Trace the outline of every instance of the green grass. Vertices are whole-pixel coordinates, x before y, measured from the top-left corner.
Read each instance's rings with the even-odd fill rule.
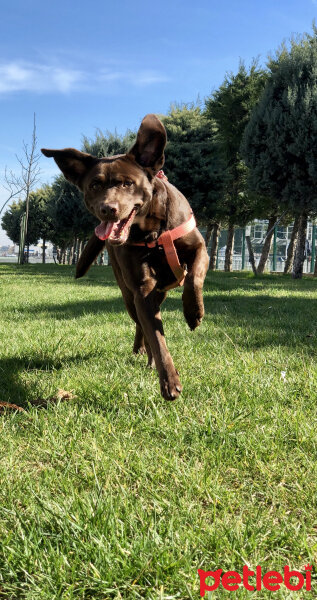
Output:
[[[72,267],[0,265],[1,320],[0,399],[26,408],[25,413],[7,412],[0,417],[0,598],[36,600],[123,599],[199,599],[198,568],[242,571],[243,564],[281,571],[286,564],[301,571],[307,562],[314,564],[313,577],[317,571],[317,365],[317,281],[309,277],[298,282],[282,276],[253,277],[248,273],[208,274],[205,290],[206,317],[201,327],[192,334],[181,315],[181,289],[171,293],[162,310],[168,345],[184,386],[182,397],[172,404],[161,399],[157,374],[146,369],[146,359],[131,354],[134,331],[110,269],[93,267],[86,278],[75,282]],[[278,592],[218,591],[211,598],[300,598],[313,595],[287,591],[283,585]],[[76,398],[40,409],[31,405],[36,399],[53,397],[59,388],[73,392]]]

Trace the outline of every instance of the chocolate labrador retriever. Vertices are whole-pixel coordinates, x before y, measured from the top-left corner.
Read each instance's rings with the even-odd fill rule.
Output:
[[[166,296],[167,290],[180,284],[184,284],[182,299],[185,319],[192,330],[200,324],[204,314],[202,289],[208,266],[208,257],[204,241],[196,226],[189,203],[177,189],[169,183],[161,170],[164,162],[164,150],[166,143],[166,131],[160,120],[154,114],[149,114],[142,121],[135,144],[127,154],[98,159],[91,155],[73,149],[55,150],[42,149],[43,155],[53,157],[66,178],[83,192],[86,206],[101,222],[88,242],[78,262],[76,277],[83,276],[105,245],[128,312],[136,324],[136,329],[133,352],[147,353],[149,366],[157,366],[162,396],[169,401],[177,398],[182,390],[179,376],[165,342],[160,307]]]

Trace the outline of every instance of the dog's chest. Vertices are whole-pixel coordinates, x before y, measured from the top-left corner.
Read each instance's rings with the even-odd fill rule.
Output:
[[[157,239],[165,225],[166,224],[154,216],[145,216],[143,217],[137,217],[131,227],[128,241],[132,244],[134,243],[155,241]]]
[[[138,261],[142,278],[150,276],[156,280],[158,289],[163,289],[172,284],[175,280],[175,276],[168,263],[165,251],[162,245],[153,245],[160,235],[163,222],[155,223],[157,230],[150,229],[150,230],[141,229],[138,225],[134,224],[129,237],[129,253],[131,262]],[[179,257],[182,265],[182,255]],[[151,248],[146,245],[151,243]]]

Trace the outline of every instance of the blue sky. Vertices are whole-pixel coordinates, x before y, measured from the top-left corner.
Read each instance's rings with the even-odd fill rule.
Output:
[[[2,0],[0,29],[0,207],[8,197],[2,185],[5,166],[18,172],[16,154],[21,157],[23,141],[29,142],[32,134],[33,113],[36,112],[38,147],[62,148],[68,146],[80,148],[83,134],[92,138],[97,128],[123,133],[128,129],[136,129],[144,115],[149,112],[165,114],[173,102],[189,102],[205,98],[222,83],[227,71],[237,72],[240,58],[248,65],[257,56],[263,65],[269,53],[274,51],[294,34],[311,32],[313,21],[317,15],[317,0],[268,0],[264,3],[250,0],[172,0],[159,2],[91,0],[87,2],[67,0],[46,2],[42,0]],[[57,172],[53,162],[43,157],[40,162],[42,183],[49,183]],[[0,229],[0,245],[8,240]]]

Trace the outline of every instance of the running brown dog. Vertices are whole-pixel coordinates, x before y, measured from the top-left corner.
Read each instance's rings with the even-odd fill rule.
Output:
[[[161,395],[169,401],[178,397],[182,390],[179,376],[165,342],[160,307],[166,296],[167,290],[185,281],[182,297],[184,317],[192,331],[200,324],[204,314],[202,289],[208,266],[208,256],[203,238],[195,225],[190,206],[185,197],[162,176],[161,169],[164,163],[164,149],[167,141],[165,127],[155,115],[149,114],[142,121],[135,144],[127,154],[99,159],[91,155],[69,148],[62,150],[41,150],[46,157],[53,157],[66,178],[83,192],[86,206],[101,222],[88,242],[78,262],[76,277],[83,276],[105,245],[128,312],[136,324],[136,329],[133,352],[147,353],[149,366],[156,366],[160,379]]]

